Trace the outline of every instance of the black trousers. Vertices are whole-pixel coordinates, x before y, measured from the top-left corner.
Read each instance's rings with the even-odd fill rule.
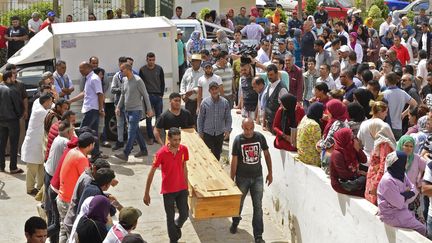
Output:
[[[19,121],[17,118],[16,120],[4,122],[0,122],[0,169],[5,169],[5,153],[8,137],[10,141],[10,163],[9,165],[10,171],[17,170],[17,165],[18,147],[20,131]]]
[[[222,152],[222,148],[224,139],[224,134],[217,135],[215,136],[204,133],[204,139],[203,139],[205,143],[209,148],[218,161],[220,160],[220,156]]]
[[[170,240],[170,242],[176,242],[180,239],[181,235],[181,228],[187,219],[189,214],[188,199],[188,190],[183,190],[178,192],[170,193],[163,194],[164,206],[166,214],[167,227]],[[176,205],[179,213],[179,217],[175,220],[175,213],[174,202]]]

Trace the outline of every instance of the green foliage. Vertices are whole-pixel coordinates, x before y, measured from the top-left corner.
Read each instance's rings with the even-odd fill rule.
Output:
[[[203,8],[203,10],[202,8],[198,14],[198,18],[203,20],[206,18],[204,18],[206,14],[210,13],[211,9],[210,11],[210,8]]]
[[[414,24],[414,19],[415,15],[414,11],[410,10],[406,13],[408,14],[406,16],[409,20],[409,24],[412,25]]]
[[[265,8],[264,11],[263,15],[264,17],[269,16],[267,15],[273,16],[275,11],[279,11],[280,15],[281,22],[285,22],[286,23],[288,19],[288,17],[285,11],[279,8],[276,8],[273,12],[273,10],[269,8]]]
[[[306,0],[306,14],[309,15],[313,15],[316,10],[317,6],[317,1],[315,0]]]
[[[375,22],[375,19],[382,18],[382,14],[381,10],[378,6],[374,5],[372,5],[369,10],[368,13],[368,17],[372,18]]]
[[[7,26],[11,24],[9,19],[13,16],[19,16],[21,20],[21,25],[23,26],[27,26],[27,23],[29,19],[30,19],[33,12],[38,12],[40,15],[42,20],[44,20],[47,13],[53,9],[52,2],[38,2],[31,4],[28,8],[24,9],[16,9],[4,12],[1,16],[0,20],[2,25]],[[56,12],[57,16],[61,14]]]
[[[384,0],[373,0],[371,7],[368,12],[369,12],[373,5],[377,6],[381,12],[381,17],[385,19],[386,19],[389,13],[390,12],[388,7],[384,2]],[[374,20],[375,22],[375,19]]]

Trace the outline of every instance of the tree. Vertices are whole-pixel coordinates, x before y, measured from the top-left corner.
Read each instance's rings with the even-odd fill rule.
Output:
[[[313,15],[316,10],[317,6],[317,1],[315,0],[306,0],[306,14],[309,15]]]

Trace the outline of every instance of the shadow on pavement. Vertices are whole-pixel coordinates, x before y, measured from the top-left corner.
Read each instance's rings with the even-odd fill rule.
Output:
[[[5,182],[1,181],[0,182],[0,200],[6,200],[11,198],[7,195],[6,191],[3,190],[4,186],[5,186]]]
[[[111,164],[111,168],[115,171],[115,173],[127,176],[131,176],[135,175],[134,171],[132,169],[128,168],[125,167],[117,164]]]
[[[202,220],[194,220],[193,218],[189,218],[201,242],[207,242],[205,243],[214,242],[241,242],[243,243],[254,242],[254,237],[250,233],[245,230],[241,228],[241,223],[239,226],[238,230],[236,234],[232,234],[229,232],[229,228],[231,225],[231,221],[227,218],[221,218]]]

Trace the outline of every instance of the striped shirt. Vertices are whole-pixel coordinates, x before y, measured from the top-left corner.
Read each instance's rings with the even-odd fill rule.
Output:
[[[223,97],[219,96],[220,99],[214,100],[210,97],[205,98],[201,103],[200,110],[198,116],[198,122],[197,126],[198,130],[198,133],[202,134],[205,133],[212,136],[216,136],[221,134],[225,132],[229,132],[233,129],[231,128],[232,122],[231,111],[229,106],[229,102]]]
[[[219,76],[222,80],[224,92],[224,96],[226,97],[232,95],[232,86],[233,74],[233,70],[229,62],[224,68],[217,66],[217,64],[214,64],[213,67],[213,73]]]

